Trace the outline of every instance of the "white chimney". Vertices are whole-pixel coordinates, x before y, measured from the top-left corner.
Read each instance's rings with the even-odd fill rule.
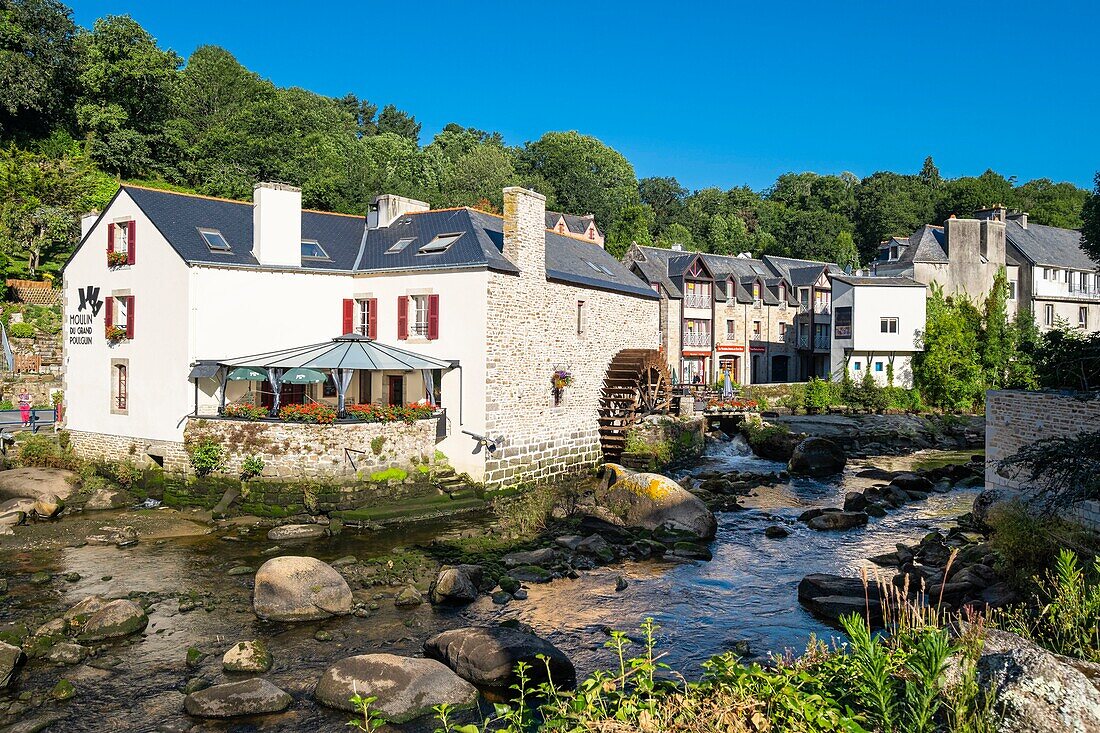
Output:
[[[301,263],[302,216],[301,189],[284,184],[261,182],[254,186],[254,209],[253,216],[254,228],[252,253],[261,265],[280,267],[299,267]]]
[[[81,240],[83,240],[88,234],[100,216],[100,212],[93,210],[81,216],[80,222],[81,228]]]
[[[385,194],[374,197],[367,215],[367,225],[369,229],[384,228],[389,226],[405,214],[426,212],[430,210],[430,205],[425,202],[392,194]]]
[[[673,243],[671,246],[671,250],[674,251],[678,252],[683,251],[683,246],[679,243]]]

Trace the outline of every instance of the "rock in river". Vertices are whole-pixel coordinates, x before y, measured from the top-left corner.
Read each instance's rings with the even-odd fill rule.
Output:
[[[109,602],[89,616],[78,638],[82,641],[100,641],[124,637],[144,630],[148,622],[148,618],[142,606],[130,600],[120,599]]]
[[[515,681],[515,665],[522,661],[530,665],[529,680],[546,681],[546,667],[537,655],[544,655],[548,660],[553,683],[559,687],[572,687],[575,683],[575,669],[568,657],[551,643],[535,635],[521,630],[504,627],[478,627],[461,628],[445,631],[427,640],[424,645],[425,654],[446,664],[463,679],[483,687],[505,688]]]
[[[807,526],[818,531],[844,530],[866,525],[868,521],[868,514],[864,512],[835,511],[824,513],[808,520]]]
[[[0,472],[0,499],[23,498],[36,499],[45,494],[51,494],[62,499],[68,498],[71,494],[77,477],[72,471],[60,469],[25,467],[7,470]]]
[[[268,539],[274,541],[284,541],[313,539],[325,536],[326,528],[318,524],[289,524],[273,528],[267,534]]]
[[[46,519],[50,519],[58,515],[64,509],[65,505],[63,501],[53,493],[43,493],[34,503],[34,512],[39,518]]]
[[[4,642],[0,642],[0,689],[8,687],[11,683],[26,660],[24,652],[18,647]]]
[[[347,614],[351,611],[353,600],[351,591],[345,579],[326,563],[311,557],[285,556],[267,560],[256,573],[254,595],[254,611],[260,618],[279,621],[293,621],[316,620]]]
[[[222,663],[224,671],[243,673],[265,673],[271,668],[273,661],[271,654],[263,643],[259,641],[244,641],[236,644],[224,654]]]
[[[327,669],[318,682],[314,693],[317,700],[326,706],[346,711],[355,710],[349,700],[355,694],[377,697],[374,706],[389,722],[402,723],[431,713],[433,707],[444,703],[459,708],[474,705],[478,696],[477,690],[440,662],[432,659],[402,657],[390,654],[380,653],[354,656],[341,660]]]
[[[825,438],[815,437],[809,437],[802,441],[795,449],[790,459],[789,470],[791,474],[806,475],[818,477],[832,475],[840,472],[844,469],[846,462],[846,456],[843,449],[832,441]]]
[[[667,477],[650,473],[635,473],[615,464],[605,464],[601,470],[607,478],[597,489],[595,498],[598,505],[608,510],[628,526],[653,530],[664,527],[691,533],[698,538],[709,539],[715,536],[717,528],[716,519],[701,499],[692,494]]]
[[[218,685],[189,694],[184,701],[185,711],[191,715],[206,718],[224,718],[280,712],[286,709],[292,702],[291,696],[265,679],[253,678],[243,681]]]
[[[429,586],[429,598],[432,604],[461,605],[471,602],[477,598],[483,575],[482,567],[475,565],[459,565],[441,567],[436,579]]]
[[[133,503],[132,497],[124,491],[106,488],[102,488],[95,491],[87,500],[84,505],[84,509],[89,511],[98,510],[106,510],[120,508]]]

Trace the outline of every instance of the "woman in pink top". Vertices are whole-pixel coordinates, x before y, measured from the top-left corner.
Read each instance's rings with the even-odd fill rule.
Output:
[[[24,390],[18,397],[18,401],[21,417],[23,427],[28,427],[30,423],[32,400],[31,396]]]

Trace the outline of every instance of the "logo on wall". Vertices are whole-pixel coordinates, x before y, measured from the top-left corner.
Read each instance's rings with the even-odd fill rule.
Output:
[[[100,287],[89,285],[77,290],[79,298],[78,312],[68,316],[68,345],[90,345],[93,341],[93,324],[104,304],[100,297]]]

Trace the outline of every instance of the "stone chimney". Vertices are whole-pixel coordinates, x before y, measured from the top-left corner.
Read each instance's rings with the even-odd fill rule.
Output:
[[[945,222],[944,230],[949,262],[949,267],[960,266],[972,266],[980,264],[980,257],[982,253],[981,236],[981,228],[982,222],[976,219],[961,219],[952,217]]]
[[[301,189],[281,183],[260,182],[254,186],[253,237],[252,253],[261,265],[277,267],[301,267],[302,220]]]
[[[100,211],[94,210],[82,215],[80,220],[81,232],[81,241],[85,238],[100,216]]]
[[[998,204],[988,208],[979,210],[975,212],[975,218],[982,220],[993,220],[1003,222],[1006,220],[1007,208],[1002,204]]]
[[[546,244],[545,211],[545,196],[534,191],[514,186],[503,189],[503,255],[520,269],[522,277],[535,277],[541,280],[545,280]]]
[[[367,215],[367,225],[369,229],[386,228],[406,214],[430,211],[430,205],[425,202],[392,194],[382,194],[373,199]]]
[[[1005,264],[1005,223],[1001,220],[993,219],[991,220],[981,220],[980,225],[980,251],[988,262],[996,264]]]
[[[1007,220],[1019,223],[1022,228],[1026,230],[1028,226],[1028,212],[1011,212],[1007,214]]]

